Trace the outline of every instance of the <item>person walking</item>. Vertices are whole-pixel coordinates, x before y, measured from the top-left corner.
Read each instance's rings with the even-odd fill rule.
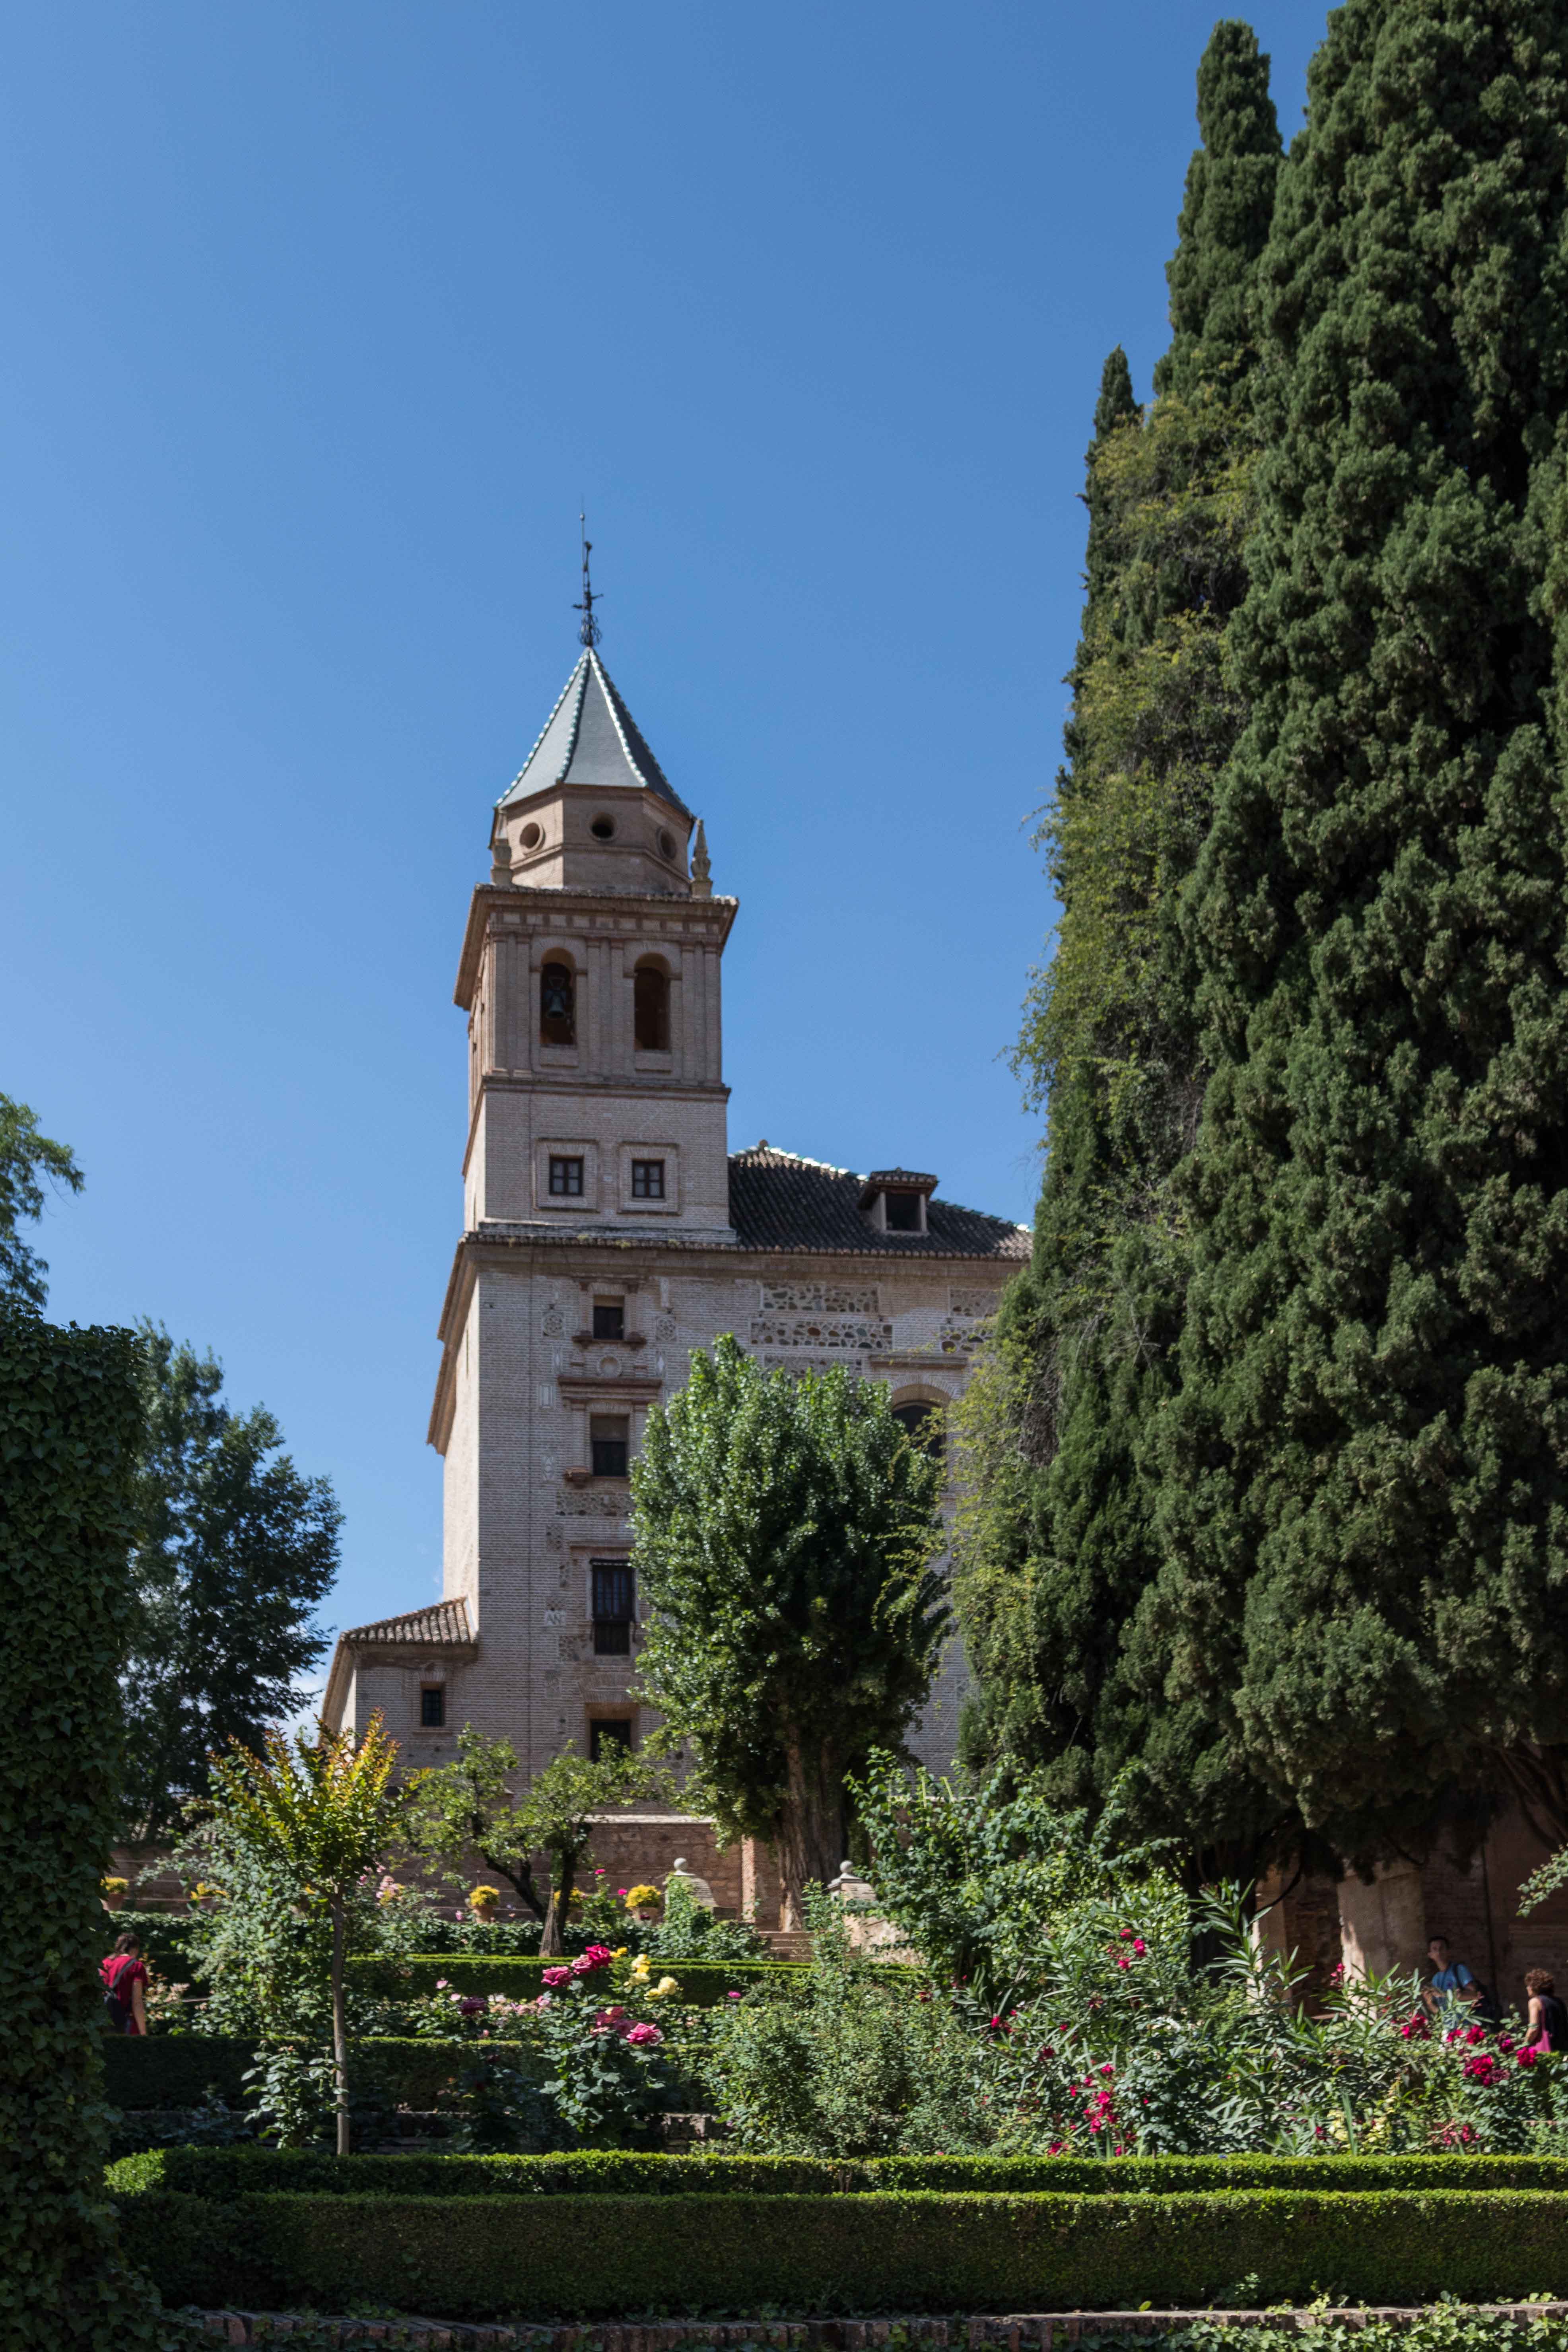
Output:
[[[112,1952],[100,1962],[100,1975],[104,1988],[104,2006],[111,2031],[130,2035],[146,2035],[147,2030],[145,1995],[149,1974],[141,1955],[140,1940],[134,1932],[128,1931],[117,1937]]]
[[[1521,2048],[1535,2050],[1542,2053],[1568,2051],[1568,2006],[1556,1995],[1552,1975],[1544,1969],[1533,1969],[1527,1971],[1524,1979],[1528,2000],[1528,2032]]]

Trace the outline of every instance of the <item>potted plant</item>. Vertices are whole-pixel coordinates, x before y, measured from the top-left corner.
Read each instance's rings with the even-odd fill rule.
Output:
[[[129,1889],[129,1883],[123,1876],[107,1875],[100,1879],[100,1895],[105,1908],[111,1913],[120,1911],[125,1902]]]
[[[472,1917],[480,1924],[490,1924],[496,1920],[500,1900],[500,1890],[491,1885],[481,1884],[474,1886],[468,1891],[468,1901]]]
[[[626,1909],[643,1924],[651,1924],[657,1921],[662,1900],[660,1893],[657,1886],[647,1884],[638,1884],[626,1890],[625,1899]]]

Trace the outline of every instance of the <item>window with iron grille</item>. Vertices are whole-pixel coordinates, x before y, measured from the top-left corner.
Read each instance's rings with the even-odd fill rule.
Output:
[[[629,1560],[620,1559],[591,1561],[595,1654],[625,1656],[631,1649],[631,1628],[635,1615],[635,1572]]]
[[[622,1340],[625,1336],[625,1306],[622,1300],[595,1299],[593,1306],[592,1336],[596,1340]]]
[[[632,1744],[632,1721],[630,1717],[602,1718],[592,1721],[589,1727],[590,1760],[599,1761],[616,1752],[626,1753],[630,1751]]]
[[[549,1165],[549,1192],[551,1196],[580,1198],[584,1192],[584,1158],[551,1155]]]
[[[443,1686],[427,1685],[422,1687],[420,1696],[420,1724],[422,1728],[438,1728],[445,1727],[445,1691]]]
[[[634,1160],[632,1163],[632,1195],[634,1199],[661,1200],[665,1198],[665,1162],[661,1160]]]
[[[592,1475],[596,1477],[624,1478],[627,1475],[629,1444],[629,1425],[623,1416],[594,1415],[590,1419],[590,1445]]]

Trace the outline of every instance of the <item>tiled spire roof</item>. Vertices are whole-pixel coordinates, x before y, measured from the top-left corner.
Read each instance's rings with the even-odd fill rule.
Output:
[[[927,1232],[920,1234],[881,1233],[870,1225],[859,1209],[866,1179],[854,1172],[783,1151],[764,1143],[729,1157],[731,1220],[742,1247],[754,1250],[1025,1260],[1031,1250],[1029,1232],[1006,1221],[932,1197],[927,1202]],[[901,1171],[889,1172],[922,1187],[935,1179],[908,1179]]]
[[[629,786],[651,789],[684,816],[692,815],[671,787],[595,651],[589,648],[580,657],[521,772],[500,797],[500,807],[563,782],[604,786]]]

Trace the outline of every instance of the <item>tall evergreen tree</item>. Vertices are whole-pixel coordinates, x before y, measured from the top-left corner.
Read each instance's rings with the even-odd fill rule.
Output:
[[[1134,406],[1121,353],[1108,363],[1089,460],[1086,604],[1064,768],[1042,832],[1062,912],[1053,958],[1032,991],[1018,1060],[1034,1096],[1049,1100],[1047,1162],[1030,1271],[1014,1288],[964,1418],[973,1492],[963,1512],[959,1606],[982,1678],[984,1714],[970,1746],[1048,1760],[1062,1798],[1093,1801],[1134,1756],[1143,1760],[1152,1820],[1205,1846],[1258,1843],[1282,1809],[1207,1748],[1208,1717],[1165,1701],[1163,1664],[1140,1619],[1158,1567],[1138,1459],[1152,1417],[1170,1390],[1186,1280],[1185,1238],[1170,1179],[1192,1143],[1203,1080],[1190,951],[1177,920],[1178,898],[1209,824],[1214,780],[1232,748],[1241,714],[1222,667],[1226,624],[1246,586],[1242,552],[1257,448],[1248,383],[1255,355],[1247,293],[1269,226],[1280,148],[1264,58],[1248,26],[1218,25],[1198,70],[1201,146],[1192,162],[1170,278],[1173,337],[1147,418]]]
[[[132,1560],[136,1605],[121,1681],[127,1725],[121,1833],[137,1844],[167,1836],[177,1825],[185,1799],[206,1792],[210,1755],[232,1740],[258,1750],[268,1729],[303,1702],[298,1677],[321,1657],[326,1643],[310,1621],[337,1571],[341,1515],[329,1480],[303,1476],[281,1448],[281,1431],[264,1406],[238,1413],[222,1398],[222,1368],[150,1324],[140,1332],[147,1435],[133,1489],[139,1536]]]
[[[1568,12],[1560,0],[1347,0],[1310,71],[1309,126],[1289,157],[1263,268],[1260,511],[1248,601],[1231,629],[1234,670],[1252,716],[1226,778],[1190,907],[1214,1075],[1187,1191],[1195,1234],[1178,1394],[1168,1402],[1151,1495],[1164,1560],[1151,1614],[1173,1702],[1209,1715],[1220,1741],[1350,1854],[1366,1855],[1426,1817],[1443,1788],[1496,1789],[1568,1732],[1568,861],[1563,798],[1562,491],[1568,432]]]

